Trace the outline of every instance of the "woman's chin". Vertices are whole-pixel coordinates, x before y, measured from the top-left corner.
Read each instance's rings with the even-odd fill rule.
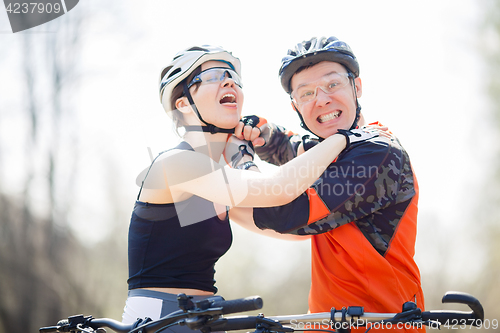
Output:
[[[215,123],[213,124],[220,128],[227,129],[231,129],[235,128],[238,124],[240,120],[240,117],[232,117],[232,119],[221,119]]]

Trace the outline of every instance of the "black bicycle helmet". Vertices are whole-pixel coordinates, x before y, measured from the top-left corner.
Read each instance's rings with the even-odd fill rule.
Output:
[[[289,49],[286,56],[282,59],[279,74],[283,89],[289,94],[291,94],[291,80],[294,74],[301,68],[307,66],[312,66],[323,61],[330,61],[340,63],[353,75],[353,79],[359,76],[359,64],[354,54],[348,44],[333,36],[329,37],[314,37],[307,41],[297,44],[294,49]],[[361,107],[359,104],[356,95],[356,117],[350,129],[356,128],[359,120]],[[306,125],[300,112],[296,109],[301,121],[301,126],[305,129],[314,134]],[[354,79],[353,81],[354,92],[356,93]]]
[[[283,89],[289,94],[291,93],[290,81],[292,77],[298,69],[304,66],[311,66],[323,61],[331,61],[339,63],[343,65],[353,74],[355,78],[359,76],[359,65],[356,58],[348,44],[333,36],[328,38],[324,37],[318,38],[314,37],[310,40],[297,44],[294,49],[288,50],[287,55],[282,59],[279,73]]]

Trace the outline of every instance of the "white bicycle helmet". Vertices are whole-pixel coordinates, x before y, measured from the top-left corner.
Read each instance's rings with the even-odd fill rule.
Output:
[[[203,63],[212,60],[216,60],[223,61],[229,64],[232,68],[241,78],[241,64],[239,59],[235,57],[228,51],[220,47],[206,45],[199,47],[197,46],[191,47],[176,54],[171,63],[162,70],[159,80],[159,92],[160,100],[166,112],[171,116],[172,107],[170,101],[173,89],[186,78],[199,66]]]

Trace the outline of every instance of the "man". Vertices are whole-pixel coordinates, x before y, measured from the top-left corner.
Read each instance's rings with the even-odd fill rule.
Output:
[[[363,306],[366,312],[400,312],[403,303],[410,301],[416,302],[418,307],[424,309],[424,299],[421,287],[419,270],[413,259],[416,235],[418,188],[408,155],[395,137],[380,136],[364,142],[352,144],[333,162],[318,181],[296,200],[284,206],[267,208],[253,208],[253,220],[260,229],[272,229],[281,233],[312,235],[312,281],[309,299],[310,312],[324,312],[350,306]],[[293,107],[299,116],[302,126],[322,140],[338,132],[353,129],[364,125],[358,100],[362,93],[359,65],[349,46],[335,37],[325,38],[316,38],[300,43],[283,58],[280,72],[281,84],[291,98]],[[252,141],[256,147],[265,142],[264,146],[257,148],[256,152],[262,160],[278,165],[285,163],[315,144],[316,140],[297,136],[274,124],[262,124],[267,122],[255,115],[243,119],[236,131],[239,137]],[[267,131],[260,134],[259,127]]]

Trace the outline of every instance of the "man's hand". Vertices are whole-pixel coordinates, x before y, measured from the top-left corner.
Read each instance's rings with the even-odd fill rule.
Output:
[[[383,137],[391,138],[393,135],[389,130],[387,126],[382,125],[381,123],[377,121],[378,122],[373,122],[361,128],[370,130],[374,129],[379,130],[380,137],[381,136],[385,136]]]
[[[379,129],[371,128],[365,128],[361,129],[356,129],[350,130],[338,129],[338,134],[344,135],[346,138],[346,146],[344,150],[347,150],[351,145],[351,144],[368,140],[375,137],[378,137],[381,131]]]
[[[252,142],[254,147],[261,147],[265,145],[269,140],[270,135],[271,131],[266,119],[255,115],[243,117],[238,124],[235,129],[235,135],[238,139]]]

